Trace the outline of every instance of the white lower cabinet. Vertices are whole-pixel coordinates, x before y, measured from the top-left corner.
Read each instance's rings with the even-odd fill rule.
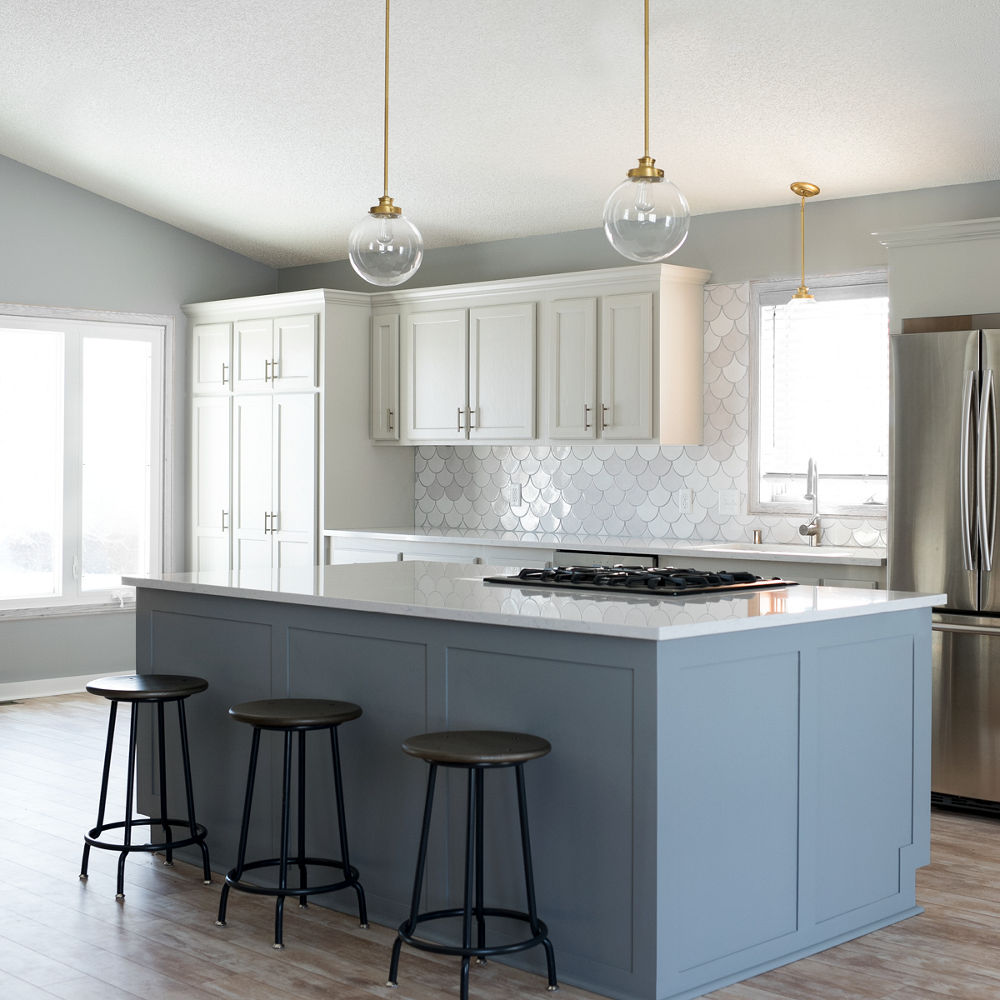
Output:
[[[233,527],[233,570],[314,565],[316,545],[317,435],[317,397],[314,393],[238,396],[234,399]]]

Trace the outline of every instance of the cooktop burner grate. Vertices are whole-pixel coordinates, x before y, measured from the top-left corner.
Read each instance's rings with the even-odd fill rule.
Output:
[[[614,565],[610,566],[553,567],[541,569],[530,568],[522,569],[517,575],[485,577],[484,582],[512,585],[551,588],[567,590],[591,590],[625,593],[653,593],[663,596],[675,596],[713,592],[793,586],[796,582],[777,578],[765,579],[745,571],[721,571],[713,572],[682,568]]]

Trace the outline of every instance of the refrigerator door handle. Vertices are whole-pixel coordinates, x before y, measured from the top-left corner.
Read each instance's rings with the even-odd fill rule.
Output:
[[[997,487],[995,469],[991,469],[990,496],[987,495],[987,465],[988,447],[996,448],[996,410],[993,371],[988,368],[984,373],[984,381],[979,406],[976,479],[977,483],[977,511],[982,567],[984,571],[991,571],[995,528],[995,519],[997,499]]]
[[[971,424],[977,409],[976,390],[976,374],[969,370],[966,374],[963,394],[961,432],[959,459],[959,502],[961,521],[962,552],[964,569],[971,572],[975,570],[973,551],[972,533],[974,529],[971,506],[974,498],[970,496],[969,485],[969,465],[970,443],[972,431]]]
[[[939,622],[932,623],[932,631],[938,632],[955,633],[964,633],[996,637],[1000,636],[1000,627],[992,627]]]

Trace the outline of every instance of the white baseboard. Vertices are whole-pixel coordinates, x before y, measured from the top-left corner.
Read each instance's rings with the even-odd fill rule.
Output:
[[[30,681],[19,681],[0,683],[0,702],[84,692],[87,683],[106,674],[76,676],[53,678]]]

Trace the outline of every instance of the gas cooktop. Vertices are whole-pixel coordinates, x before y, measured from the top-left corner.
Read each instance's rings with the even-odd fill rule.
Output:
[[[661,596],[672,596],[792,586],[797,582],[778,578],[765,579],[743,571],[727,571],[711,572],[682,568],[614,565],[608,566],[556,567],[541,569],[527,568],[512,576],[493,576],[484,578],[484,582],[511,585],[561,589],[641,594],[654,593]]]

